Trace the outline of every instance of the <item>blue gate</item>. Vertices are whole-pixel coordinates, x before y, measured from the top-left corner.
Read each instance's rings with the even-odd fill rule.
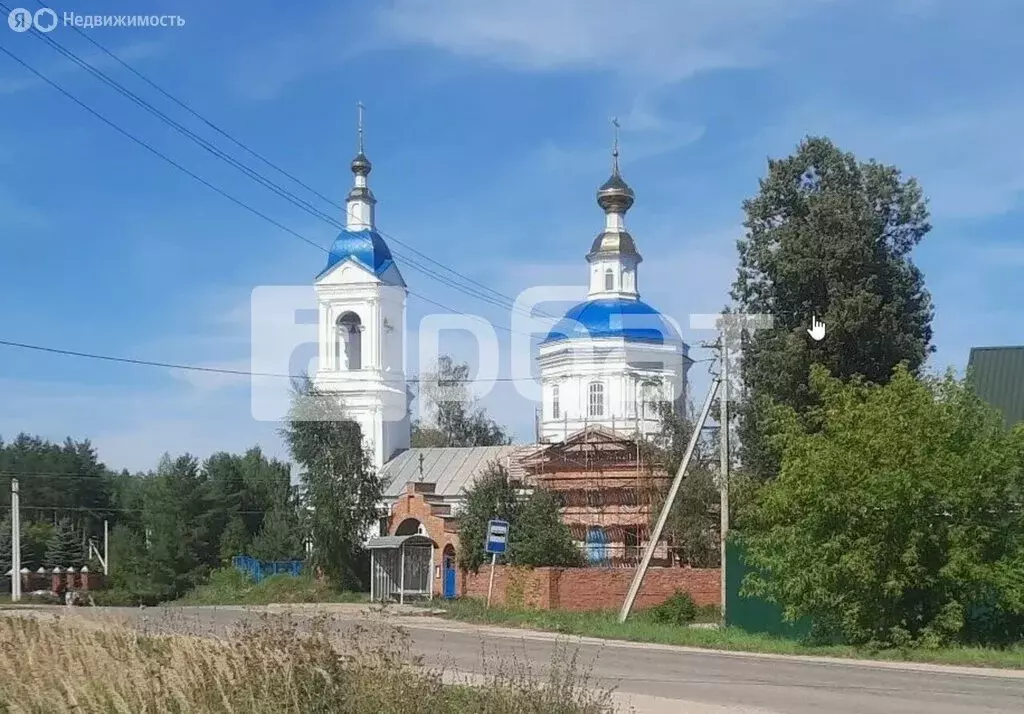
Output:
[[[292,576],[298,576],[302,574],[303,562],[298,560],[290,561],[261,561],[250,556],[234,556],[232,562],[235,568],[248,575],[254,582],[258,583],[269,576],[277,574],[288,574]]]
[[[456,572],[455,557],[454,553],[449,552],[444,555],[443,564],[443,597],[447,599],[452,599],[456,597]]]

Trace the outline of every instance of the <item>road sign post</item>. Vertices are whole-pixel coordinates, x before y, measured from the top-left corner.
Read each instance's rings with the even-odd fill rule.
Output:
[[[491,565],[487,601],[487,608],[489,608],[492,596],[495,568],[497,555],[505,553],[507,548],[509,526],[508,522],[500,520],[490,520],[488,524],[487,533],[487,537],[485,543],[485,552],[491,554]]]

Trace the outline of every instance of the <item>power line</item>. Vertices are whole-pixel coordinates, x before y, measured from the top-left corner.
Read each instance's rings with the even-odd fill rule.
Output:
[[[89,472],[60,472],[32,471],[0,470],[0,477],[27,478],[41,477],[42,478],[70,478],[82,480],[108,478],[112,476],[120,477],[122,475],[118,472],[105,471]]]
[[[141,508],[107,507],[108,506],[90,508],[81,506],[33,506],[19,505],[19,510],[44,511],[61,511],[90,512],[96,515],[108,513],[143,513],[147,509]],[[271,512],[270,510],[229,510],[228,512],[232,514],[245,515],[265,515]]]
[[[338,203],[271,161],[195,110],[185,102],[169,92],[79,28],[73,26],[72,30],[152,88],[202,122],[207,126],[267,166],[273,169],[327,203],[340,210],[346,209]],[[381,235],[405,247],[431,263],[459,277],[476,286],[503,298],[511,300],[509,297],[433,259],[400,240],[383,232],[378,230]],[[49,7],[41,0],[36,0],[41,7]]]
[[[61,86],[0,45],[0,51],[5,54],[49,85],[97,118],[121,134],[181,171],[194,180],[209,188],[228,200],[294,237],[329,254],[330,250],[285,225],[213,184],[114,122],[73,95]],[[409,294],[452,313],[462,314],[458,310],[408,289]],[[513,334],[519,334],[533,338],[527,333],[523,333],[501,325],[490,323],[494,328],[503,330]],[[0,2],[0,8],[5,6]]]
[[[311,204],[223,151],[164,113],[93,65],[45,34],[32,29],[35,36],[48,44],[58,52],[121,94],[209,152],[242,172],[250,178],[304,211],[338,229],[345,230],[345,226],[331,216],[324,213]],[[513,299],[484,286],[486,290],[499,295],[500,299],[457,283],[448,278],[420,265],[414,260],[395,251],[395,253],[416,270],[446,285],[491,304],[507,309],[516,309]],[[431,262],[466,280],[472,280],[444,266],[392,236],[387,236],[396,242],[409,248]],[[342,206],[322,196],[335,207],[345,210]],[[0,7],[8,12],[7,6],[0,1]],[[247,149],[238,140],[228,137]],[[313,190],[300,183],[308,190]]]
[[[264,377],[288,379],[306,379],[309,375],[300,375],[279,373],[259,372],[226,368],[218,368],[140,359],[71,350],[0,339],[0,346],[4,346],[54,354],[119,363],[179,370],[250,377]],[[475,379],[457,380],[461,382],[528,382],[537,380],[527,378],[495,377],[490,379]],[[419,377],[406,377],[405,382],[417,384],[426,381],[436,381]],[[442,382],[448,382],[442,378]]]

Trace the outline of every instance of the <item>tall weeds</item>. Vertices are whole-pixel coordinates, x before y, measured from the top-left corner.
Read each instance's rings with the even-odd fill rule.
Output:
[[[286,616],[268,616],[225,637],[146,631],[109,623],[88,625],[76,618],[39,619],[14,616],[0,618],[0,712],[15,714],[74,712],[81,714],[184,714],[188,713],[303,714],[462,714],[603,714],[614,711],[609,693],[593,692],[572,655],[552,661],[546,681],[515,671],[487,677],[471,686],[444,683],[441,672],[426,670],[410,652],[409,635],[394,627],[365,623],[340,634],[328,619],[294,620]]]

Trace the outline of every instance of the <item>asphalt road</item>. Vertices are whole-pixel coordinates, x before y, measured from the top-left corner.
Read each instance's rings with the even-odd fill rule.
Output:
[[[399,613],[375,617],[407,629],[415,651],[425,656],[426,663],[473,677],[501,666],[527,667],[535,676],[544,676],[557,648],[570,645],[585,668],[589,666],[592,686],[617,689],[616,700],[625,705],[633,705],[638,713],[689,712],[696,714],[873,714],[877,713],[986,714],[1024,712],[1024,672],[1017,672],[889,663],[864,663],[821,659],[723,653],[655,645],[612,642],[474,625]],[[74,608],[66,611],[87,619],[122,619],[151,628],[197,633],[225,634],[242,622],[258,618],[257,609],[227,608],[158,608],[146,609]],[[326,606],[335,619],[340,637],[368,615],[362,606]],[[288,610],[305,614],[325,609],[299,606]]]

